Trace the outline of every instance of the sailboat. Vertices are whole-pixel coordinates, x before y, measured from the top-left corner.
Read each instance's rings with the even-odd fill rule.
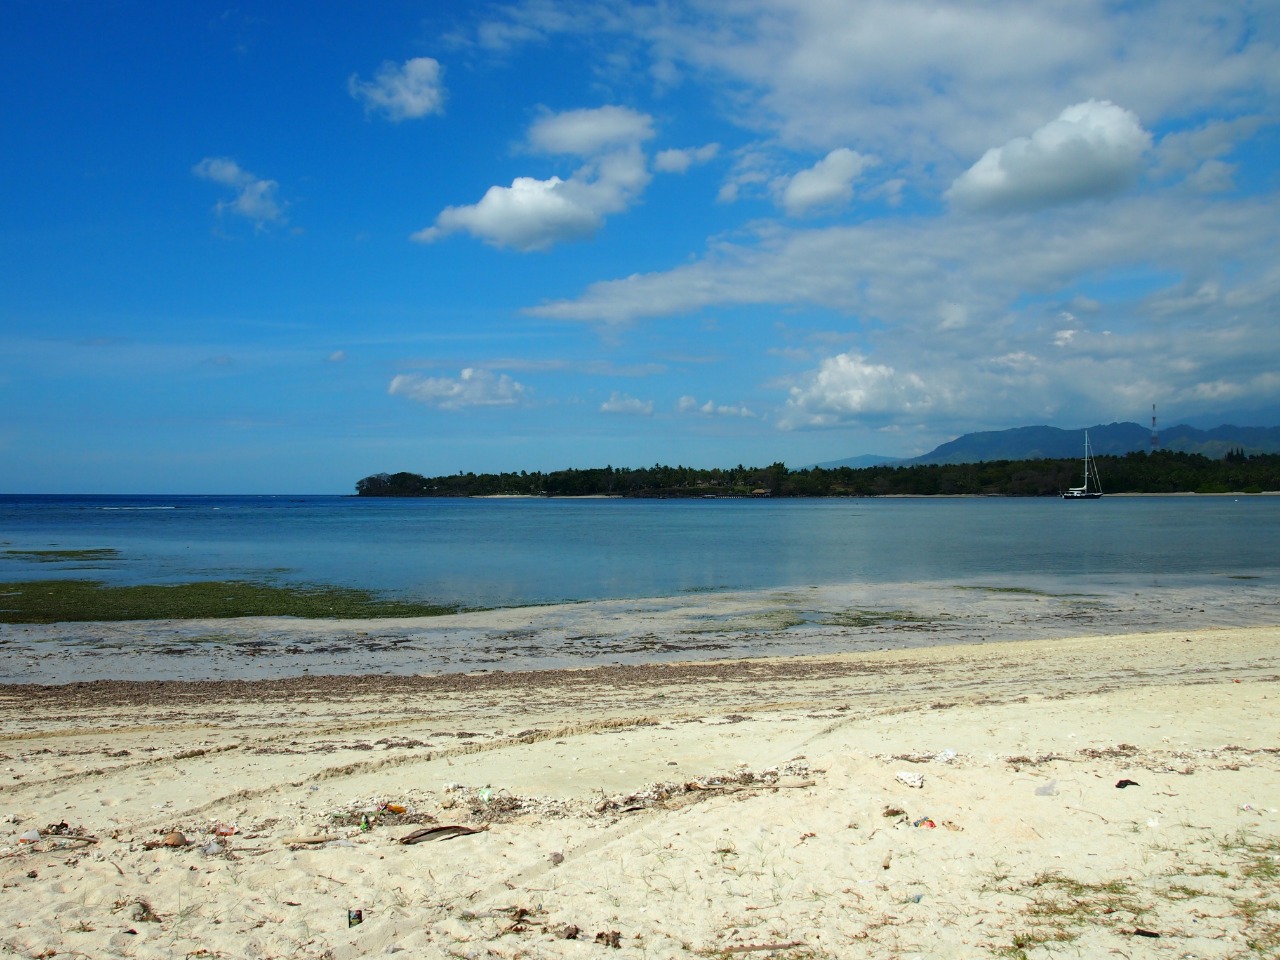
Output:
[[[1063,499],[1070,500],[1098,499],[1102,497],[1102,490],[1095,463],[1091,455],[1087,430],[1085,433],[1084,476],[1083,486],[1070,488],[1061,495]]]

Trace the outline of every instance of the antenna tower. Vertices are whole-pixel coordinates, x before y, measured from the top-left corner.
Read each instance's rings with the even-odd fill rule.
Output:
[[[1154,402],[1152,407],[1151,430],[1151,449],[1153,453],[1159,450],[1159,439],[1157,427],[1156,410]]]

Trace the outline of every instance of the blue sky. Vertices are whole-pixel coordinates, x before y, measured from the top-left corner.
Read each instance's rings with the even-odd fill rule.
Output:
[[[802,0],[611,2],[166,3],[9,0],[1,33],[0,492],[349,492],[361,476],[400,469],[427,474],[594,466],[806,464],[866,453],[913,457],[965,432],[1043,423],[1069,428],[1159,415],[1163,423],[1280,423],[1279,7],[1273,2],[942,2]]]

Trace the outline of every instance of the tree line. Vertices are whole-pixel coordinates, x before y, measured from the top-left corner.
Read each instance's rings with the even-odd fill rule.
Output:
[[[736,497],[928,496],[949,495],[1052,496],[1081,483],[1082,468],[1080,459],[988,460],[969,464],[922,464],[792,469],[779,462],[768,466],[703,469],[680,466],[572,469],[548,472],[470,473],[433,477],[406,472],[373,474],[355,483],[358,497],[576,496],[609,496],[658,498]],[[1158,451],[1095,458],[1105,493],[1257,493],[1280,490],[1280,454],[1247,455],[1237,450],[1220,460],[1186,452]]]

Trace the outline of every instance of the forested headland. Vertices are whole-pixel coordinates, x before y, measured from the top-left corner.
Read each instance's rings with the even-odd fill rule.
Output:
[[[642,468],[598,468],[491,474],[461,473],[433,478],[407,472],[374,474],[357,481],[356,492],[361,497],[610,496],[650,498],[930,496],[1053,496],[1081,482],[1082,466],[1078,459],[998,460],[967,464],[919,464],[792,469],[779,462],[766,467],[711,469],[658,465]],[[1162,451],[1095,458],[1105,493],[1258,493],[1280,491],[1280,454],[1248,455],[1238,449],[1217,460],[1198,454]]]

